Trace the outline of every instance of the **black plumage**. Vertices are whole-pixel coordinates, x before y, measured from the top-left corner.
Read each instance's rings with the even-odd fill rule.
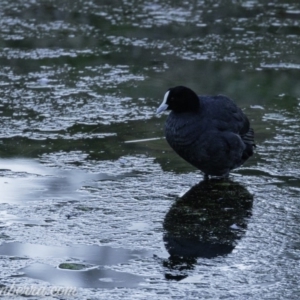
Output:
[[[254,132],[250,125],[248,118],[235,104],[232,100],[227,97],[222,95],[212,96],[198,96],[189,88],[182,86],[178,86],[168,90],[165,95],[163,102],[157,110],[157,113],[167,110],[171,110],[165,125],[165,133],[167,141],[177,154],[207,175],[218,176],[224,176],[228,175],[230,171],[242,165],[247,159],[253,155],[254,141]]]

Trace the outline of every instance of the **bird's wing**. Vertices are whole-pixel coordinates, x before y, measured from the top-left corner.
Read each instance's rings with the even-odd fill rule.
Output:
[[[249,121],[247,117],[240,108],[236,106],[236,105],[231,99],[227,97],[222,95],[206,97],[200,97],[200,101],[210,102],[210,105],[204,105],[206,111],[204,113],[208,120],[208,118],[213,122],[213,126],[217,129],[223,131],[231,131],[240,135],[243,136],[248,133],[250,129],[250,125]]]

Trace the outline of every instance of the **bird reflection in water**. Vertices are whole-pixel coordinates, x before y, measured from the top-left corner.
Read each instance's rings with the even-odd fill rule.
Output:
[[[187,271],[194,268],[198,258],[213,258],[226,255],[232,252],[238,241],[245,233],[252,209],[253,197],[246,188],[239,184],[228,179],[210,179],[201,182],[194,186],[174,203],[166,215],[164,221],[164,240],[165,246],[170,255],[170,257],[162,263],[167,270],[166,278],[171,279],[180,280],[187,277]]]

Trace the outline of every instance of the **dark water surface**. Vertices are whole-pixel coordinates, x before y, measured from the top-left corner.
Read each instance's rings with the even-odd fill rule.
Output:
[[[6,286],[77,287],[75,299],[296,299],[300,296],[299,284],[300,238],[300,173],[299,169],[300,145],[300,84],[300,2],[295,0],[259,1],[174,1],[13,1],[0,1],[0,111],[1,115],[0,150],[0,225],[1,285]],[[176,85],[187,85],[200,94],[225,94],[233,98],[249,117],[256,133],[257,153],[247,164],[233,172],[229,181],[204,183],[200,173],[175,155],[163,138],[163,126],[166,116],[156,116],[155,112],[167,88]],[[51,299],[64,298],[53,295]],[[25,299],[37,299],[31,295]]]

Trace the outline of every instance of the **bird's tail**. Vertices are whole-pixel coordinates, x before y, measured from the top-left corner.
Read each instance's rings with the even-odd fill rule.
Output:
[[[254,140],[254,131],[251,127],[248,132],[244,135],[241,137],[244,142],[246,146],[246,147],[243,153],[242,158],[245,160],[249,158],[249,157],[253,155],[253,148],[257,147],[256,146]]]

